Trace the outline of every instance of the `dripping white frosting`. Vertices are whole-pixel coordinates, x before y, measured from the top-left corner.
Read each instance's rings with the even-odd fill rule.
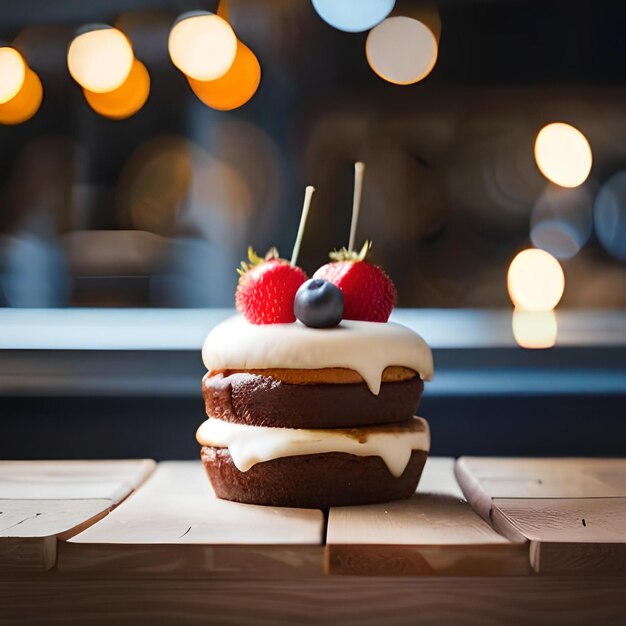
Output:
[[[300,323],[258,325],[250,324],[242,316],[237,315],[221,323],[210,332],[204,343],[202,352],[203,362],[209,371],[225,369],[260,369],[283,368],[295,369],[348,368],[358,372],[375,395],[379,394],[383,370],[389,366],[402,366],[415,370],[423,380],[431,380],[433,375],[433,362],[431,350],[421,336],[399,324],[344,320],[338,327],[330,329],[315,329],[307,327]]]
[[[256,464],[284,457],[335,452],[340,452],[361,456],[377,456],[382,459],[393,476],[398,477],[402,475],[409,461],[413,450],[429,452],[430,444],[429,424],[423,418],[415,417],[407,424],[351,429],[296,429],[253,426],[228,422],[211,417],[199,427],[196,437],[201,445],[228,449],[234,464],[243,473]]]

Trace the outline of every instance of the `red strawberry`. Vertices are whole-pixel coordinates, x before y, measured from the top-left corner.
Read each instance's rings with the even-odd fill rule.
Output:
[[[279,257],[277,249],[273,248],[269,251],[264,259],[257,256],[253,249],[249,247],[248,252],[250,263],[242,262],[238,271],[240,276],[236,292],[236,307],[251,324],[292,323],[296,319],[293,311],[295,295],[301,284],[307,280],[307,276],[302,269]]]
[[[359,253],[344,249],[331,253],[331,257],[334,261],[323,266],[315,272],[314,277],[325,279],[333,283],[342,290],[344,297],[344,319],[380,322],[387,322],[397,298],[396,289],[392,281],[382,268],[367,261],[366,257],[371,246],[370,242],[366,242]]]

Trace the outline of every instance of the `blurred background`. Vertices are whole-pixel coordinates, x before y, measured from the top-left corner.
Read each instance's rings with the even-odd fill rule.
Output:
[[[509,307],[505,284],[507,267],[516,252],[535,244],[561,259],[567,282],[562,307],[613,308],[626,306],[626,95],[623,83],[626,7],[622,2],[397,1],[392,14],[417,18],[436,34],[435,65],[423,81],[397,86],[375,73],[366,54],[367,32],[351,33],[334,28],[319,15],[310,0],[230,0],[219,8],[260,62],[261,80],[257,92],[242,107],[226,112],[204,105],[169,56],[167,38],[178,14],[195,9],[218,10],[217,2],[170,0],[43,1],[0,2],[0,38],[15,45],[43,84],[43,103],[30,120],[0,127],[0,305],[8,307],[104,306],[163,307],[232,306],[237,267],[249,244],[263,252],[274,244],[288,257],[295,237],[305,184],[318,188],[300,258],[309,274],[327,259],[328,251],[348,243],[354,160],[367,162],[362,212],[357,240],[372,239],[374,259],[385,267],[397,284],[401,307]],[[126,34],[149,75],[149,96],[139,110],[125,119],[109,119],[95,111],[68,70],[68,46],[82,25],[96,23],[113,25]],[[574,189],[554,185],[537,167],[533,146],[541,128],[552,122],[570,123],[585,136],[594,154],[590,176]]]
[[[297,230],[305,184],[317,187],[299,261],[309,274],[326,261],[329,251],[348,244],[355,160],[367,163],[357,242],[373,239],[373,260],[383,266],[397,284],[399,307],[458,310],[455,314],[405,318],[433,344],[440,374],[424,401],[423,412],[432,422],[435,454],[626,454],[623,408],[626,397],[626,143],[626,3],[605,1],[341,0],[24,0],[0,3],[0,304],[0,409],[9,426],[0,442],[0,454],[7,457],[130,456],[178,457],[196,455],[193,429],[202,419],[198,349],[206,330],[229,311],[196,311],[233,306],[238,265],[250,244],[261,254],[274,244],[289,259]],[[557,282],[525,308],[543,308],[542,317],[512,319],[510,266],[517,254],[531,247],[549,253],[520,266]],[[590,418],[605,434],[589,439]],[[552,310],[562,295],[559,330]],[[208,32],[212,47],[195,39]],[[206,11],[222,18],[208,22]]]

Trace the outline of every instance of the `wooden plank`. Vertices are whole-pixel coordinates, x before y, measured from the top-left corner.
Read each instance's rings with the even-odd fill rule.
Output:
[[[154,461],[146,459],[141,460],[53,461],[0,461],[0,499],[38,500],[43,499],[51,500],[88,499],[107,499],[116,504],[142,483],[155,467]]]
[[[324,516],[320,510],[294,509],[248,505],[221,500],[215,497],[200,461],[160,463],[149,481],[129,499],[103,520],[63,545],[59,558],[59,571],[114,576],[162,576],[193,577],[210,575],[222,577],[248,575],[262,578],[283,575],[321,575],[322,568]]]
[[[100,519],[144,480],[154,467],[154,462],[147,460],[127,461],[0,461],[0,575],[26,573],[51,569],[56,563],[58,539],[67,539]]]
[[[534,498],[597,497],[626,497],[626,459],[569,458],[561,459],[537,458],[499,458],[461,457],[457,463],[457,478],[467,496],[466,488],[478,487],[480,491],[490,498]]]
[[[508,625],[548,624],[556,626],[620,625],[626,613],[626,577],[542,577],[538,576],[382,578],[358,577],[325,577],[310,579],[261,580],[257,579],[217,580],[210,578],[191,580],[153,580],[88,579],[63,575],[19,582],[0,580],[0,597],[5,598],[0,615],[0,623],[15,626],[46,626],[50,624],[69,626],[105,626],[116,625],[149,626],[168,624],[236,626],[273,626],[277,624],[306,624],[412,626],[419,624],[433,626]]]
[[[417,492],[412,498],[384,504],[353,507],[335,507],[330,510],[327,530],[326,567],[329,574],[413,576],[434,575],[476,575],[529,573],[527,546],[509,541],[498,534],[476,514],[465,500],[454,478],[454,463],[453,459],[431,458],[427,461]]]
[[[493,503],[499,514],[505,516],[508,522],[530,541],[530,561],[537,572],[563,572],[580,570],[606,573],[626,571],[626,498],[514,499],[496,498]]]
[[[535,571],[543,573],[578,572],[626,572],[626,459],[487,459],[466,457],[458,460],[456,467],[456,475],[468,499],[478,513],[497,530],[511,539],[528,541],[530,562]]]

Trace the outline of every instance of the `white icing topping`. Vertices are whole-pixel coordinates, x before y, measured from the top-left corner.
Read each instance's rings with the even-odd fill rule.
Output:
[[[358,372],[375,395],[379,394],[383,370],[389,366],[403,366],[417,371],[423,380],[431,380],[433,375],[433,361],[430,349],[422,337],[402,325],[390,322],[384,323],[344,320],[338,327],[330,329],[315,329],[307,327],[300,323],[259,325],[250,324],[241,316],[237,315],[221,323],[210,332],[204,343],[202,353],[203,361],[208,370],[235,369],[260,369],[283,368],[295,369],[348,368]]]
[[[243,473],[256,464],[283,457],[334,452],[340,452],[361,456],[379,456],[385,463],[393,476],[399,477],[405,470],[413,450],[428,451],[430,447],[430,434],[428,424],[423,418],[416,417],[408,424],[350,429],[297,429],[251,426],[210,418],[199,427],[196,437],[201,445],[228,449],[234,464]]]

